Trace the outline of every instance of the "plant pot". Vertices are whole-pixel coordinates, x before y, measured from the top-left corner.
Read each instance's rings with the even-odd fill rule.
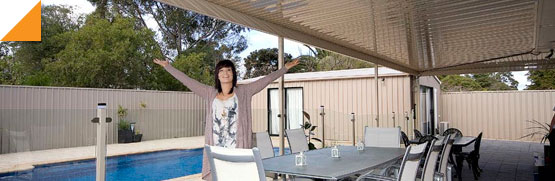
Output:
[[[137,135],[133,135],[133,142],[140,142],[142,138],[143,135],[141,134],[135,134]]]
[[[133,132],[130,130],[118,130],[118,143],[129,143],[133,141]]]

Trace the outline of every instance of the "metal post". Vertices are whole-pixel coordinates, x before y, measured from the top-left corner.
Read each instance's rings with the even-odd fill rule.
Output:
[[[280,152],[279,150],[280,155],[284,155],[284,144],[285,144],[284,140],[285,120],[285,116],[284,112],[285,108],[285,101],[283,93],[284,81],[284,76],[281,76],[279,80],[279,87],[278,91],[280,103],[279,106],[279,115],[280,122],[279,127],[280,133],[279,131],[280,147]],[[278,68],[281,69],[284,65],[284,39],[282,36],[278,36],[278,47],[279,51],[278,56]]]
[[[106,103],[99,103],[97,107],[97,118],[93,119],[93,123],[94,122],[98,123],[97,128],[97,133],[96,158],[96,181],[104,181],[105,179],[105,175],[106,169],[105,165],[106,159]]]
[[[353,146],[356,146],[356,138],[355,129],[356,131],[355,126],[355,113],[351,113],[352,129],[353,127],[352,133],[353,131]]]
[[[326,147],[325,146],[325,129],[324,122],[325,124],[324,118],[325,116],[324,107],[322,104],[319,108],[319,110],[322,122],[322,148]]]
[[[379,85],[378,82],[379,82],[378,79],[378,66],[379,65],[375,64],[375,74],[376,96],[376,119],[375,117],[376,121],[377,127],[379,127],[379,95],[378,90],[379,92],[378,85]]]

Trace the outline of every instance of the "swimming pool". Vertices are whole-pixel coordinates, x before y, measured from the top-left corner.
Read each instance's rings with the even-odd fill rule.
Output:
[[[162,180],[180,177],[200,173],[202,165],[202,160],[203,148],[198,149],[184,150],[174,150],[154,152],[138,154],[109,157],[106,163],[106,180]],[[84,180],[91,181],[95,180],[96,173],[95,158],[88,160],[76,161],[42,165],[36,165],[34,169],[26,171],[5,173],[0,175],[0,180]],[[274,148],[274,153],[278,154],[278,148]],[[286,154],[291,153],[287,147],[285,151]]]
[[[109,157],[106,163],[106,180],[161,180],[174,178],[194,174],[200,173],[202,165],[202,148],[199,149],[162,151],[121,156]],[[38,165],[32,170],[20,172],[13,172],[4,174],[0,174],[0,180],[95,180],[96,172],[95,159],[87,160],[52,164],[42,165]]]

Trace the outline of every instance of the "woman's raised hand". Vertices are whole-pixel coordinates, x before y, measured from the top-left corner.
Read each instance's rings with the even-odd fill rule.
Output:
[[[289,62],[285,64],[285,67],[288,69],[290,69],[295,66],[299,64],[299,59],[295,59],[295,60]]]
[[[169,62],[166,60],[154,59],[154,61],[153,59],[154,63],[158,64],[163,67],[167,66],[168,64],[169,66]]]

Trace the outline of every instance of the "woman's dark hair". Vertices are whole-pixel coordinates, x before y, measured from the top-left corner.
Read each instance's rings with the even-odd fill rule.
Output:
[[[222,60],[217,63],[214,74],[215,78],[215,87],[218,91],[220,94],[222,91],[222,89],[220,81],[218,76],[220,69],[225,68],[231,68],[232,70],[233,75],[233,79],[232,83],[233,85],[229,93],[232,93],[237,84],[237,75],[235,66],[233,62],[229,60]]]

